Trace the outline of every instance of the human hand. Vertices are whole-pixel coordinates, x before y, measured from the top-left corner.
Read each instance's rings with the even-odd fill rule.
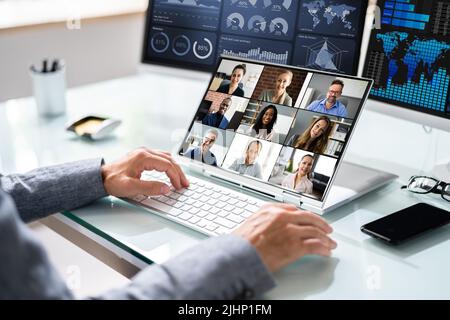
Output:
[[[239,227],[233,233],[238,235],[246,239],[255,247],[266,266],[273,272],[290,263],[308,254],[315,254],[323,256],[331,256],[331,250],[336,249],[337,245],[328,235],[332,232],[332,229],[324,219],[310,212],[302,211],[293,205],[283,204],[270,204],[264,206]]]
[[[102,176],[105,190],[108,194],[120,197],[132,197],[141,194],[151,196],[164,194],[170,191],[169,186],[164,183],[156,181],[143,181],[139,179],[143,170],[155,170],[166,173],[175,189],[180,189],[190,186],[188,181],[179,165],[174,161],[170,153],[161,151],[140,148],[133,151],[122,159],[110,164],[106,164],[102,166]]]

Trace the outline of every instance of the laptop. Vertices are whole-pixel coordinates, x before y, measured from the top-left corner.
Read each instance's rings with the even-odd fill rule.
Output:
[[[222,56],[189,127],[176,156],[177,161],[188,170],[191,186],[187,189],[173,190],[168,194],[154,197],[140,196],[127,200],[166,218],[208,235],[217,235],[232,232],[266,202],[285,202],[318,214],[324,214],[397,178],[392,174],[345,162],[343,158],[374,80],[341,74],[225,56]],[[163,173],[144,171],[140,179],[170,182]],[[211,106],[205,111],[204,105]]]

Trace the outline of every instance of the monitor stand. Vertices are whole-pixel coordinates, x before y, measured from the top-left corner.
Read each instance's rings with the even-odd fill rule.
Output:
[[[441,163],[438,163],[433,167],[432,172],[435,178],[450,183],[450,159],[447,160],[449,161],[445,161]]]

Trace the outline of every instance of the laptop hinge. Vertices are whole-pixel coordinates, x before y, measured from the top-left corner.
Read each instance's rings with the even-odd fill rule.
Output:
[[[267,198],[278,201],[282,201],[281,197],[276,195],[277,194],[273,194],[256,189],[245,185],[235,181],[233,181],[224,177],[222,177],[213,173],[209,173],[206,169],[204,174],[213,179],[220,180],[220,181],[232,186],[246,190]]]
[[[298,207],[301,207],[303,203],[298,196],[295,196],[285,192],[283,192],[283,202],[293,204]]]
[[[194,163],[190,163],[188,167],[190,171],[195,172],[193,173],[204,174],[205,172],[205,170],[203,165],[196,164]]]

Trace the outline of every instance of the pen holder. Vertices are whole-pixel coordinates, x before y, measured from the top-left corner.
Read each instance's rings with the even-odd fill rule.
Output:
[[[63,65],[55,71],[47,72],[38,72],[32,67],[30,71],[37,110],[39,116],[46,117],[55,117],[64,114],[66,110],[66,89],[65,66]]]

